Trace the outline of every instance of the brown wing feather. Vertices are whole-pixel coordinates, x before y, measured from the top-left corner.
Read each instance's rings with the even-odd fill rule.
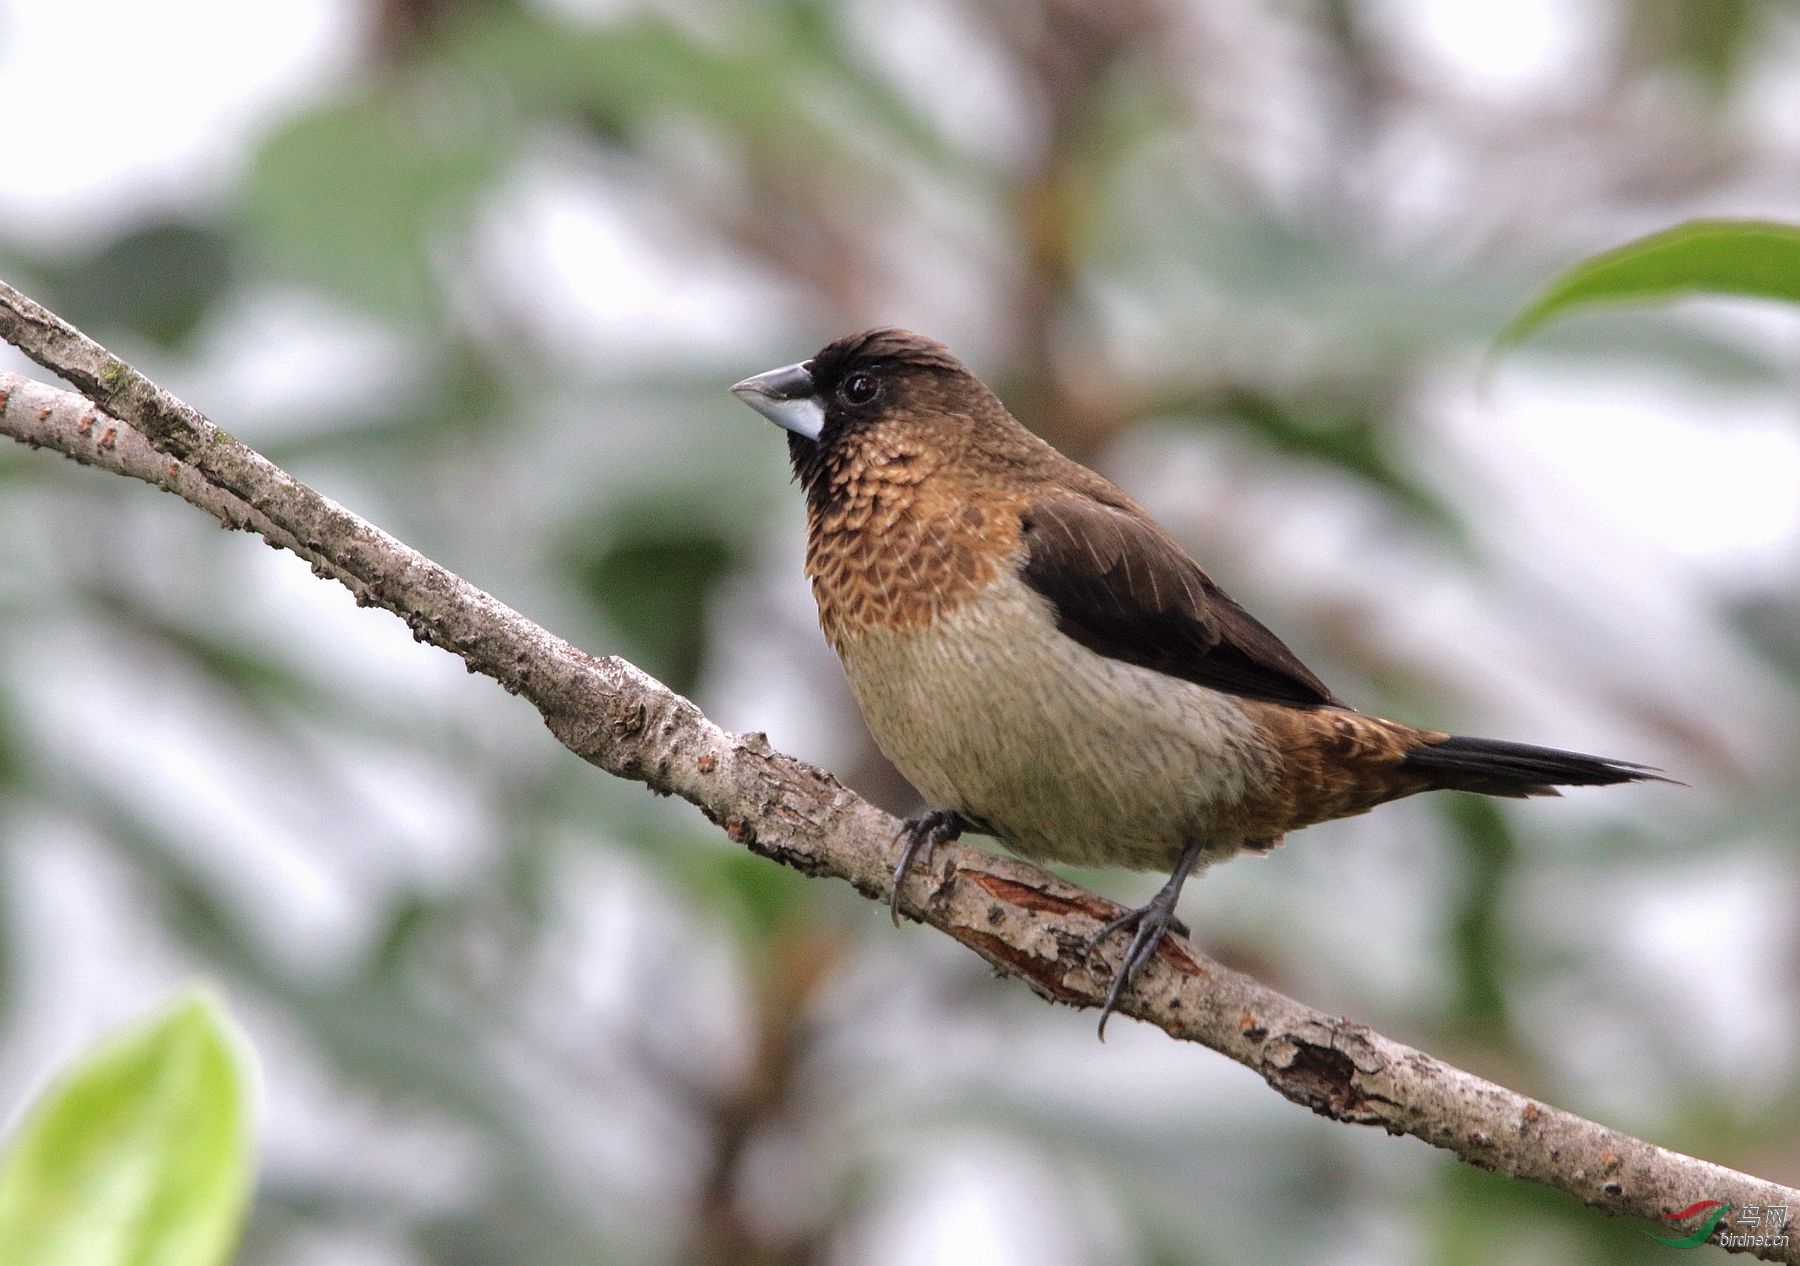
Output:
[[[1027,552],[1022,579],[1053,603],[1060,631],[1097,653],[1239,696],[1303,706],[1336,705],[1333,694],[1278,638],[1235,603],[1155,524],[1136,514],[1082,497],[1063,497],[1035,504],[1022,517]]]

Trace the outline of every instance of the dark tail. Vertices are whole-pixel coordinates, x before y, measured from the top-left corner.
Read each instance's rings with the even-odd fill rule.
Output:
[[[1429,776],[1435,789],[1455,789],[1502,797],[1557,796],[1557,786],[1608,785],[1641,781],[1672,782],[1651,767],[1561,750],[1497,740],[1456,736],[1412,750],[1403,759],[1403,768]]]

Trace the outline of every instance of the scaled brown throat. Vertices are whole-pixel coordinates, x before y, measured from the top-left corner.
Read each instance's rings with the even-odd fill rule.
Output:
[[[807,568],[824,633],[839,657],[875,742],[931,805],[902,831],[891,902],[897,918],[908,873],[939,843],[974,828],[1035,859],[1169,871],[1156,897],[1100,930],[1093,945],[1124,929],[1133,933],[1102,1010],[1101,1027],[1171,928],[1182,884],[1195,869],[1243,851],[1267,852],[1288,832],[1425,790],[1452,789],[1509,797],[1556,795],[1556,787],[1658,779],[1647,767],[1543,747],[1447,735],[1363,714],[1342,703],[1278,638],[1229,598],[1128,495],[1030,433],[941,343],[888,327],[836,340],[807,361],[751,377],[732,390],[788,432],[789,457],[807,498]]]

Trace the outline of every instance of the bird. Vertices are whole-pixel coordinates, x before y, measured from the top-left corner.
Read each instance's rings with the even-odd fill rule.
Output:
[[[1291,832],[1421,792],[1444,789],[1515,798],[1558,795],[1557,787],[1667,780],[1649,766],[1544,747],[1418,728],[1359,711],[1336,696],[1278,637],[1228,596],[1134,498],[1033,433],[943,343],[893,326],[840,337],[807,360],[743,379],[730,391],[786,431],[790,465],[806,499],[806,569],[822,626],[877,746],[919,792],[925,805],[898,833],[890,909],[896,922],[907,873],[964,832],[988,834],[1030,860],[1163,872],[1169,877],[1151,900],[1104,925],[1089,942],[1090,952],[1117,933],[1131,933],[1102,1005],[1099,1032],[1170,931],[1186,932],[1175,911],[1185,880],[1208,865],[1242,853],[1268,853]]]

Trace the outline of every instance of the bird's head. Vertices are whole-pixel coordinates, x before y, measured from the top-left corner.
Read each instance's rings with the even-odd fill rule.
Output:
[[[731,387],[741,400],[789,432],[789,451],[797,473],[810,486],[816,472],[863,462],[872,454],[920,453],[955,461],[972,446],[1003,433],[1022,431],[993,394],[941,343],[891,326],[855,334],[829,344],[808,360],[751,377]]]

